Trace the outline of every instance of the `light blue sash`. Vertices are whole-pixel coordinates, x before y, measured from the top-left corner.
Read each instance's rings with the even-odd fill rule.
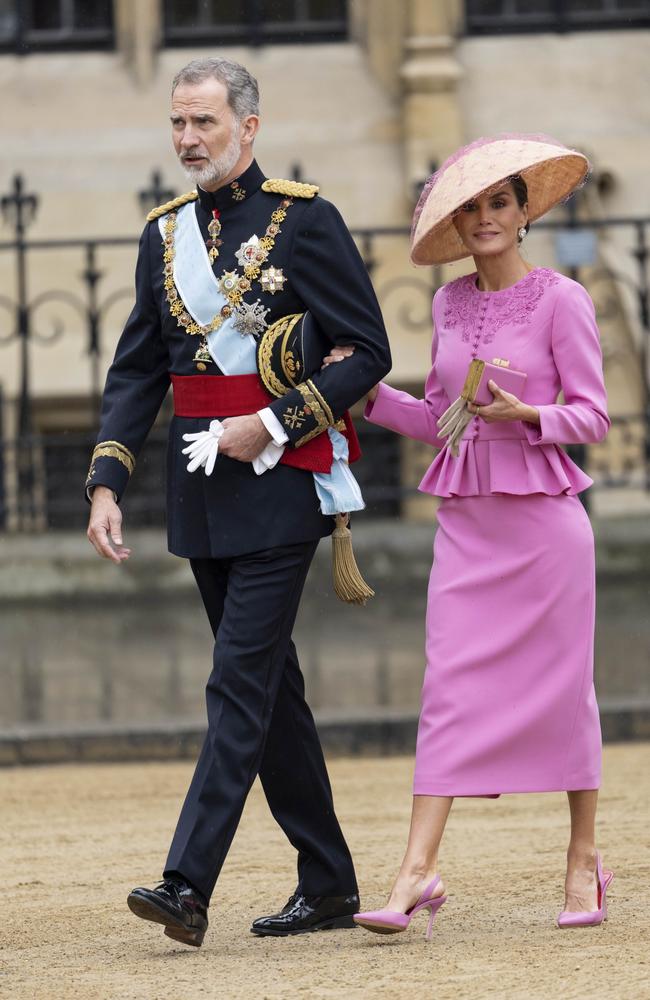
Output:
[[[219,289],[199,226],[194,203],[189,203],[178,209],[175,235],[174,283],[187,310],[195,321],[206,327],[229,301]],[[234,316],[230,315],[219,328],[208,335],[207,342],[210,355],[226,376],[256,373],[256,346],[254,337],[249,334],[243,335],[233,327]],[[160,217],[158,225],[164,240],[165,217]]]
[[[360,488],[348,465],[349,449],[347,440],[340,432],[330,427],[328,431],[333,447],[333,462],[330,474],[313,473],[316,491],[320,502],[320,512],[326,515],[363,510],[365,506]]]
[[[178,292],[187,310],[195,321],[206,327],[228,301],[219,289],[197,219],[194,203],[188,203],[178,210],[174,237],[175,249],[173,278]],[[333,447],[333,462],[330,474],[312,473],[322,513],[327,515],[360,510],[365,507],[359,486],[348,466],[348,443],[345,437],[332,427],[328,431]],[[224,375],[257,374],[255,338],[250,333],[243,336],[234,328],[232,315],[224,321],[220,328],[207,336],[209,353]],[[158,223],[161,234],[164,240],[165,218],[161,217]]]

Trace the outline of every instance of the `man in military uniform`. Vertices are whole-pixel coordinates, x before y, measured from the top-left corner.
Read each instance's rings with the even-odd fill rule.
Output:
[[[389,371],[390,355],[381,314],[361,258],[337,210],[312,185],[266,179],[253,157],[253,143],[259,124],[257,84],[244,67],[220,58],[190,62],[173,81],[171,124],[175,150],[197,189],[151,212],[140,242],[136,276],[136,302],[118,345],[105,387],[100,432],[86,485],[91,507],[88,535],[99,554],[120,564],[131,552],[123,545],[119,504],[142,445],[172,382],[175,412],[169,432],[167,505],[169,551],[189,559],[215,636],[214,661],[206,692],[209,729],[182,809],[159,887],[134,889],[127,902],[137,916],[163,924],[169,937],[198,947],[205,934],[209,901],[254,778],[259,774],[272,813],[298,852],[298,887],[280,913],[258,919],[251,929],[258,934],[287,934],[332,927],[350,927],[359,903],[353,863],[335,814],[329,781],[291,635],[304,581],[319,539],[332,532],[333,520],[321,513],[315,475],[333,460],[330,439],[346,410]],[[354,354],[300,381],[300,370],[284,396],[268,395],[257,373],[256,345],[269,323],[308,310],[330,345],[353,345]]]

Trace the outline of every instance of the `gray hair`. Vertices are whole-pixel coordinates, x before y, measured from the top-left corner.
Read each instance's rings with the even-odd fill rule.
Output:
[[[212,57],[194,59],[178,72],[172,81],[172,95],[180,84],[197,84],[213,77],[225,85],[228,95],[228,103],[236,119],[240,121],[250,115],[259,115],[259,90],[257,81],[242,64],[222,58]]]

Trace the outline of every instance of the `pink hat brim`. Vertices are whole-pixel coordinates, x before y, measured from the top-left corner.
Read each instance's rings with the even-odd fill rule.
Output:
[[[506,135],[479,140],[464,147],[446,161],[426,184],[415,212],[411,238],[410,260],[418,266],[447,263],[467,257],[470,253],[461,240],[452,218],[462,205],[513,176],[522,176],[528,186],[528,212],[530,221],[534,221],[564,200],[585,181],[589,171],[589,162],[583,154],[569,148],[546,136]]]

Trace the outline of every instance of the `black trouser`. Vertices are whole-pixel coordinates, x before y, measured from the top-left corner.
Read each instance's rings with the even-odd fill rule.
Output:
[[[291,637],[300,597],[317,542],[309,542],[275,548],[236,558],[190,560],[215,635],[214,664],[206,689],[208,732],[180,816],[165,867],[165,874],[180,873],[209,900],[238,824],[250,788],[258,772],[273,815],[298,852],[298,882],[305,895],[346,895],[357,890],[352,860],[335,814],[331,789],[314,720],[304,698],[304,683]]]

